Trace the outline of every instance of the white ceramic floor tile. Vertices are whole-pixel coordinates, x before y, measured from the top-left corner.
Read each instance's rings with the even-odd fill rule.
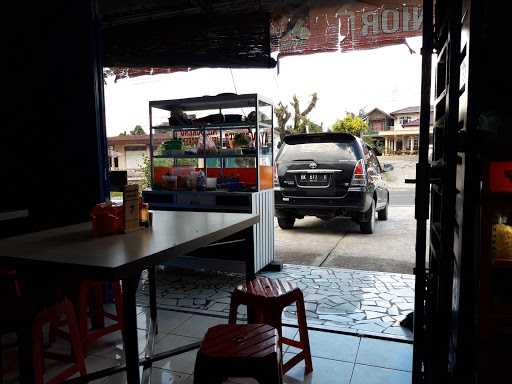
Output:
[[[193,376],[186,374],[179,373],[153,367],[151,374],[151,384],[193,384]],[[110,377],[102,379],[101,381],[93,382],[95,384],[126,384],[126,377],[125,373],[119,373]]]
[[[174,329],[173,333],[184,336],[200,338],[203,338],[208,329],[209,328],[219,324],[226,324],[228,319],[213,317],[197,315],[193,315],[185,322],[179,326]]]
[[[71,366],[71,364],[56,361],[48,359],[44,359],[44,366],[45,370],[44,375],[44,381],[46,382],[54,378],[64,370]],[[69,378],[73,378],[78,376],[78,374],[76,374],[72,376]]]
[[[122,337],[121,331],[118,331],[104,336],[95,341],[89,348],[87,354],[110,358],[118,360],[123,360],[124,358],[123,338]],[[147,336],[146,332],[142,330],[138,330],[138,336],[139,354],[143,354],[146,344]]]
[[[85,360],[86,370],[87,374],[100,370],[120,365],[120,362],[115,360],[101,357],[97,356],[87,356]],[[45,382],[55,377],[65,369],[71,366],[71,364],[45,359]],[[80,375],[77,373],[71,377],[77,377]]]
[[[352,377],[351,384],[411,384],[411,372],[408,372],[371,366],[356,364],[354,370]]]
[[[380,367],[408,371],[412,370],[412,352],[413,346],[411,344],[368,338],[362,338],[361,341],[356,362],[358,363]]]
[[[304,367],[304,362],[300,363],[287,372],[283,379],[285,384],[349,384],[351,377],[354,364],[348,362],[332,360],[320,358],[313,358],[313,372],[305,376]],[[285,354],[284,359],[287,360],[292,357],[292,354]]]
[[[173,371],[188,374],[193,374],[195,362],[195,357],[197,353],[197,349],[187,353],[175,356],[168,359],[159,361],[154,363],[154,367],[162,368]],[[155,352],[157,353],[186,345],[201,340],[198,338],[194,338],[170,334],[158,341],[155,346]]]
[[[312,356],[350,362],[355,362],[360,340],[360,338],[356,336],[317,331],[309,331],[309,339],[311,352]],[[299,340],[299,334],[297,333],[294,339]],[[298,349],[294,348],[293,350],[298,351]],[[292,352],[292,348],[288,351]]]
[[[172,333],[174,329],[182,324],[193,316],[191,314],[174,311],[164,310],[159,310],[157,314],[158,331],[160,335],[165,334]],[[149,322],[149,310],[145,311],[138,315],[137,322],[137,327],[140,329],[146,330]]]
[[[189,337],[178,335],[169,334],[157,341],[154,348],[156,354],[164,351],[169,350],[193,343],[201,340],[202,339]]]
[[[171,358],[154,363],[154,366],[160,368],[170,370],[176,372],[192,375],[194,371],[195,360],[197,354],[197,350],[193,350],[184,354],[178,355]]]
[[[91,373],[97,371],[111,367],[120,365],[122,363],[118,360],[112,359],[98,356],[88,355],[85,360],[87,373]]]

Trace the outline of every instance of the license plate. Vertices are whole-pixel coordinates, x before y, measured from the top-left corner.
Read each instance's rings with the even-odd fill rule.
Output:
[[[325,173],[307,173],[303,174],[300,174],[299,177],[300,184],[307,185],[326,185],[329,183],[329,179],[330,175]]]

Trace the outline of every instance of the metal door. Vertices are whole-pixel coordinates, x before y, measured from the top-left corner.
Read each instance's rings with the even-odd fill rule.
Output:
[[[456,175],[464,170],[457,152],[457,144],[459,128],[460,65],[461,61],[460,41],[461,33],[461,1],[437,0],[435,8],[435,26],[432,22],[434,13],[432,1],[424,1],[422,90],[419,161],[417,165],[416,200],[417,237],[416,242],[416,289],[414,334],[413,383],[433,383],[448,382],[451,363],[450,343],[452,319],[453,305],[457,306],[457,302],[452,300],[453,288],[457,289],[458,276],[454,274],[455,251],[455,234],[459,233],[459,222],[455,219],[460,210],[456,205],[457,200]],[[430,108],[431,66],[432,53],[436,53],[434,65],[435,70],[433,148],[432,159],[429,163],[428,156]],[[427,232],[429,235],[427,253]],[[430,218],[430,227],[426,226]]]

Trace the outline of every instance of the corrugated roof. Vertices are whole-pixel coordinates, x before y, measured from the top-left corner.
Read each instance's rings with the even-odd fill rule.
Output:
[[[391,119],[394,119],[394,117],[389,114],[378,108],[374,108],[365,115],[369,116],[374,112],[379,112],[383,114]]]
[[[420,106],[411,106],[409,107],[408,107],[391,112],[392,115],[398,114],[415,113],[419,113],[420,111]]]
[[[392,115],[399,114],[416,113],[420,113],[420,106],[410,106],[405,108],[397,110],[396,110],[390,113]],[[433,111],[433,106],[432,107],[431,105],[430,110]]]
[[[148,145],[150,141],[150,135],[125,135],[119,136],[107,137],[107,141],[108,145],[130,144],[141,145]],[[153,136],[155,144],[159,144],[166,140],[170,139],[171,135],[169,134],[156,134]]]

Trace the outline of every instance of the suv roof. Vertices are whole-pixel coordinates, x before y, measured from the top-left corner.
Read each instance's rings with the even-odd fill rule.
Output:
[[[327,133],[301,134],[291,135],[285,137],[284,142],[289,145],[299,144],[303,144],[319,142],[346,142],[357,141],[357,138],[353,135],[346,133],[333,133],[329,132]]]

